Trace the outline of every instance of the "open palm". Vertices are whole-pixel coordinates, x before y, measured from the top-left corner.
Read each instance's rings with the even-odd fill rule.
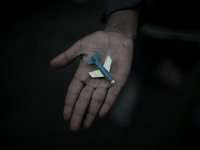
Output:
[[[97,114],[102,117],[108,112],[116,99],[123,86],[127,80],[130,70],[132,62],[133,48],[133,41],[125,36],[121,34],[114,32],[110,32],[98,31],[87,36],[83,38],[78,41],[67,50],[56,57],[51,61],[51,66],[55,68],[62,68],[66,66],[79,56],[83,57],[82,58],[78,67],[75,75],[69,86],[66,97],[63,116],[66,121],[70,120],[70,126],[71,130],[75,131],[80,129],[82,122],[84,127],[85,128],[89,128],[94,120]],[[96,51],[99,53],[99,63],[103,64],[107,56],[110,56],[112,60],[111,68],[110,72],[114,79],[116,83],[112,84],[104,78],[91,78],[87,72],[93,71],[99,69],[94,65],[88,65],[85,61],[91,59],[91,56],[94,56]]]

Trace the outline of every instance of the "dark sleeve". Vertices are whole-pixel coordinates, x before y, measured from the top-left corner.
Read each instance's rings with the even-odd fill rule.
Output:
[[[115,11],[123,9],[134,8],[138,7],[139,5],[142,1],[143,0],[104,0],[104,6],[101,18],[101,21],[104,23],[106,23],[107,19],[108,19],[109,15]]]

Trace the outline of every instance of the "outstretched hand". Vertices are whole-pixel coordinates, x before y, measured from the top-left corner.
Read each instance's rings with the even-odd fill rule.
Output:
[[[66,121],[70,120],[70,126],[71,130],[75,131],[79,130],[82,124],[84,128],[89,128],[92,124],[97,114],[101,117],[107,114],[117,97],[123,86],[127,80],[130,70],[132,62],[133,48],[133,40],[127,37],[122,34],[115,32],[109,32],[99,31],[91,34],[83,38],[78,41],[67,50],[56,57],[51,61],[51,66],[54,68],[63,68],[69,64],[78,57],[81,56],[82,58],[76,72],[74,77],[69,86],[66,97],[65,102],[64,110],[63,114]],[[97,69],[96,65],[88,65],[85,61],[91,59],[91,56],[95,55],[96,50],[99,54],[99,63],[103,64],[107,56],[110,56],[112,60],[111,68],[110,72],[116,82],[112,85],[109,81],[104,78],[91,78],[88,73]]]

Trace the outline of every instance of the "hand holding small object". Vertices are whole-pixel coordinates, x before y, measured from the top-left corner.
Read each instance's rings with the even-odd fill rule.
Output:
[[[132,63],[133,51],[133,40],[136,36],[134,34],[136,30],[137,18],[137,11],[129,10],[122,10],[124,11],[119,11],[110,16],[105,31],[98,31],[86,36],[78,41],[67,50],[59,55],[53,59],[50,63],[53,68],[62,68],[68,65],[72,62],[78,57],[81,56],[80,62],[74,77],[69,85],[66,97],[63,115],[65,120],[68,121],[70,120],[70,126],[71,130],[76,131],[80,129],[81,125],[85,128],[89,128],[92,124],[97,114],[101,117],[105,116],[107,114],[117,97],[128,78]],[[102,64],[106,59],[108,55],[112,60],[112,65],[111,70],[107,70],[112,76],[114,80],[109,82],[106,78],[93,78],[87,73],[91,73],[98,68],[94,65],[89,65],[86,61],[91,59],[91,57],[95,55],[97,51],[100,57],[98,61]],[[119,26],[119,30],[115,27]]]

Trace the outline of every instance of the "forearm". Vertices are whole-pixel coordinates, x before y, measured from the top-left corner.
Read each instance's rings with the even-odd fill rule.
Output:
[[[128,37],[134,40],[136,37],[137,33],[138,15],[138,10],[136,9],[129,9],[125,10],[120,10],[113,13],[109,16],[106,26],[104,30],[108,32],[109,31],[113,32],[117,32],[123,34]]]

